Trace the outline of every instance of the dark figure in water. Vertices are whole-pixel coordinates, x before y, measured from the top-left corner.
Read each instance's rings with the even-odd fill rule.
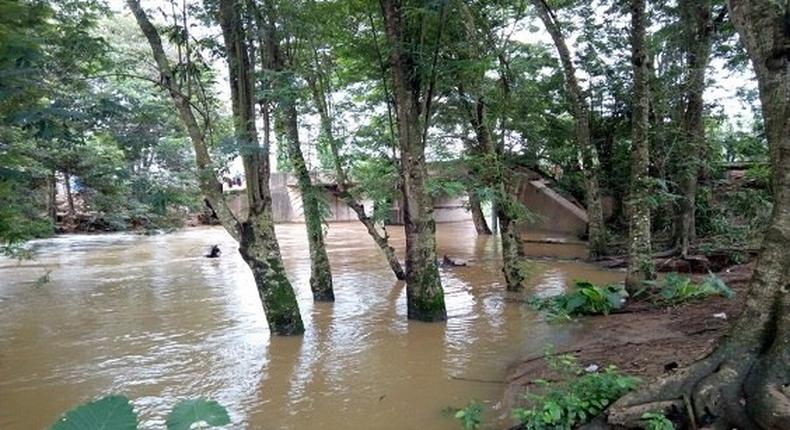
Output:
[[[221,255],[221,251],[218,245],[213,245],[210,249],[208,254],[205,255],[206,258],[217,258]]]
[[[444,255],[443,258],[441,265],[444,267],[466,267],[467,265],[467,261],[461,259],[457,259],[449,257],[446,255]]]

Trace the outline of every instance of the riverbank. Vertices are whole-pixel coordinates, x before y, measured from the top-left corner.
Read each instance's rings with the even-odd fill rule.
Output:
[[[581,323],[585,335],[575,337],[568,343],[555,345],[556,354],[573,354],[583,367],[615,365],[625,373],[641,378],[645,384],[657,377],[674,372],[707,354],[740,314],[753,268],[751,263],[727,268],[716,274],[736,292],[736,298],[709,297],[703,300],[661,309],[647,302],[632,302],[622,312],[606,316],[585,317]],[[555,376],[540,353],[524,357],[509,368],[506,377],[505,403],[508,409],[523,404],[523,396],[535,388],[536,379],[552,380]]]

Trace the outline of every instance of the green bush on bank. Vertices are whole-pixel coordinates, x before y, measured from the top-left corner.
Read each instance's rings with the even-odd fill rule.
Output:
[[[537,310],[546,312],[549,320],[568,320],[575,316],[586,315],[607,315],[623,306],[627,294],[621,285],[613,284],[598,286],[586,281],[577,281],[570,291],[560,295],[544,298],[532,297],[528,303]]]
[[[663,305],[674,305],[691,301],[697,300],[711,296],[718,295],[729,299],[735,297],[735,292],[731,289],[718,277],[711,272],[702,282],[698,283],[693,282],[690,278],[682,276],[677,273],[671,273],[659,281],[650,281],[644,282],[647,286],[655,291],[652,300],[657,303]]]
[[[513,415],[526,430],[565,429],[569,430],[585,423],[597,416],[614,401],[633,389],[638,385],[640,379],[623,374],[613,366],[609,366],[600,371],[587,371],[581,367],[572,355],[551,356],[547,354],[546,359],[550,367],[561,375],[557,383],[540,380],[533,381],[538,385],[540,394],[528,394],[526,398],[532,406],[525,408],[513,409]]]

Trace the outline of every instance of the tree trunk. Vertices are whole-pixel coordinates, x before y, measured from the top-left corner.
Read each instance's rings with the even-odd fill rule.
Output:
[[[705,74],[711,52],[713,26],[711,8],[711,0],[682,0],[680,4],[683,26],[685,33],[686,60],[687,66],[685,84],[686,93],[682,124],[682,147],[680,163],[679,181],[681,198],[677,217],[680,223],[676,227],[676,243],[683,257],[687,256],[691,240],[695,240],[695,215],[697,186],[706,146],[705,135],[705,127],[703,119],[704,105],[703,95],[705,88]]]
[[[291,166],[296,176],[301,195],[304,216],[307,230],[311,267],[310,283],[315,301],[333,301],[334,297],[331,270],[324,240],[323,218],[319,193],[322,192],[313,184],[301,150],[298,135],[297,111],[295,105],[289,102],[281,100],[278,104],[284,110],[283,115],[285,130],[286,145]]]
[[[47,205],[48,215],[54,227],[57,223],[57,179],[54,171],[49,174],[47,181],[48,182],[47,199]]]
[[[725,337],[721,339],[711,354],[682,371],[621,399],[614,404],[609,414],[609,423],[632,425],[636,411],[690,405],[693,410],[685,411],[702,425],[714,429],[752,429],[777,430],[790,428],[790,310],[790,188],[790,56],[787,48],[790,44],[790,32],[786,24],[790,15],[790,3],[780,4],[772,0],[728,0],[730,16],[747,50],[757,76],[767,138],[770,148],[773,176],[774,208],[750,285],[744,311]]]
[[[380,234],[372,218],[368,216],[363,205],[353,196],[349,189],[349,181],[341,162],[338,143],[334,135],[332,124],[332,118],[330,117],[325,86],[313,77],[308,77],[307,81],[312,93],[314,102],[320,116],[321,132],[329,147],[335,172],[337,187],[335,195],[354,211],[359,221],[365,226],[368,233],[383,253],[391,269],[398,280],[405,280],[405,273],[393,249],[389,243],[389,237],[385,230],[384,235]]]
[[[651,213],[648,199],[651,189],[649,174],[649,144],[648,140],[649,124],[649,68],[646,41],[646,0],[631,0],[632,24],[632,57],[634,80],[631,157],[631,167],[628,199],[626,203],[629,223],[628,242],[628,266],[626,280],[626,287],[631,293],[642,287],[642,281],[654,279],[655,275],[651,257]]]
[[[385,23],[386,35],[390,44],[389,63],[396,109],[396,114],[401,163],[401,183],[403,198],[404,225],[406,241],[406,256],[407,310],[409,319],[428,321],[446,320],[445,300],[439,273],[436,253],[435,222],[433,218],[433,202],[426,189],[427,171],[425,159],[425,144],[423,131],[427,129],[423,115],[430,105],[430,91],[421,97],[424,85],[420,80],[413,52],[404,48],[407,26],[403,23],[407,19],[400,0],[380,0]]]
[[[76,215],[73,196],[71,185],[70,181],[71,177],[68,173],[64,173],[64,184],[66,192],[67,201],[68,209],[68,217],[70,221],[74,220]]]
[[[477,194],[474,190],[468,190],[468,195],[470,210],[475,228],[479,236],[480,235],[492,235],[492,231],[489,227],[482,209],[481,202]]]
[[[510,172],[505,164],[504,145],[497,145],[494,141],[489,123],[488,111],[483,89],[484,74],[479,73],[470,78],[458,77],[458,91],[471,125],[474,129],[477,141],[477,147],[474,152],[483,155],[473,174],[493,191],[492,205],[493,209],[493,222],[495,230],[499,230],[502,245],[503,271],[507,289],[511,291],[520,291],[523,287],[524,277],[522,269],[524,254],[524,245],[517,229],[517,205],[510,187],[512,180]],[[469,42],[461,53],[463,59],[469,61],[484,61],[480,46],[486,46],[488,43],[480,43],[473,13],[464,2],[459,1],[458,5],[463,16],[465,34]],[[509,82],[506,73],[501,73],[501,81],[504,92],[503,99],[509,99]],[[470,98],[476,100],[473,107],[464,101]],[[468,84],[470,95],[465,94],[464,83]],[[500,56],[501,67],[506,68],[505,60]],[[482,211],[480,215],[483,220]]]
[[[296,94],[291,73],[285,66],[287,62],[281,50],[274,19],[274,6],[267,1],[265,15],[259,15],[258,24],[261,28],[264,47],[261,54],[265,70],[273,76],[270,83],[277,97],[275,101],[279,114],[275,116],[276,121],[280,121],[289,161],[299,187],[307,232],[311,267],[310,285],[315,301],[334,301],[333,285],[330,264],[324,239],[323,218],[321,204],[320,189],[313,185],[300,145],[298,119],[295,101]]]
[[[274,230],[267,176],[263,177],[260,173],[269,170],[261,167],[269,160],[261,157],[253,140],[249,140],[241,146],[250,203],[250,215],[244,223],[240,223],[229,208],[222,192],[222,188],[212,167],[204,132],[199,126],[191,107],[191,102],[178,88],[168,59],[163,48],[160,36],[141,7],[138,0],[127,0],[127,4],[133,13],[142,32],[148,40],[161,77],[160,83],[169,93],[188,132],[195,151],[199,183],[202,191],[224,227],[240,244],[239,252],[252,271],[271,332],[277,335],[292,335],[304,333],[304,329],[294,292],[286,276]],[[234,97],[233,101],[236,125],[243,127],[237,135],[251,139],[254,135],[254,117],[238,118],[238,112],[244,112],[251,93],[247,82],[249,70],[244,66],[244,57],[236,58],[241,52],[247,52],[240,45],[239,29],[232,22],[240,22],[233,1],[223,1],[220,7],[227,29],[234,33],[226,35],[232,39],[228,50]],[[238,97],[240,91],[248,96]],[[252,136],[246,135],[253,130]]]
[[[577,80],[575,67],[559,23],[545,0],[531,0],[545,26],[552,38],[559,54],[564,73],[567,90],[575,122],[575,132],[577,144],[581,155],[581,167],[584,177],[588,218],[589,240],[589,249],[590,257],[594,259],[602,255],[606,252],[607,241],[606,228],[604,220],[598,175],[599,169],[599,163],[596,149],[592,143],[590,126],[589,109],[581,88]]]

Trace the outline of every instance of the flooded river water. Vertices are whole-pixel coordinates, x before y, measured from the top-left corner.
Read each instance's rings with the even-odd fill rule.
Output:
[[[606,283],[622,279],[622,274],[575,261],[535,260],[525,296],[506,293],[501,277],[497,238],[477,236],[470,222],[438,225],[438,253],[470,261],[468,267],[442,269],[449,321],[431,324],[406,321],[405,286],[397,282],[371,239],[359,223],[330,224],[327,243],[334,276],[336,303],[313,303],[308,283],[309,261],[304,225],[279,225],[277,230],[288,275],[296,288],[307,332],[303,337],[271,338],[250,271],[236,252],[236,243],[220,228],[196,228],[158,236],[123,234],[65,236],[34,242],[35,260],[20,263],[0,259],[0,430],[43,429],[52,424],[62,412],[83,401],[113,392],[131,397],[145,429],[164,429],[164,416],[178,399],[206,397],[221,401],[230,411],[233,429],[398,429],[458,429],[458,424],[441,412],[447,406],[461,407],[474,398],[486,404],[488,421],[499,426],[508,420],[501,404],[506,367],[526,354],[538,354],[548,343],[564,343],[583,332],[575,325],[549,325],[518,300],[533,292],[547,294],[560,291],[577,278]],[[212,260],[201,257],[212,243],[221,245],[223,257]],[[402,251],[403,236],[401,228],[390,228],[395,247]],[[553,245],[528,244],[533,254]],[[48,270],[52,270],[48,284],[35,283]]]

